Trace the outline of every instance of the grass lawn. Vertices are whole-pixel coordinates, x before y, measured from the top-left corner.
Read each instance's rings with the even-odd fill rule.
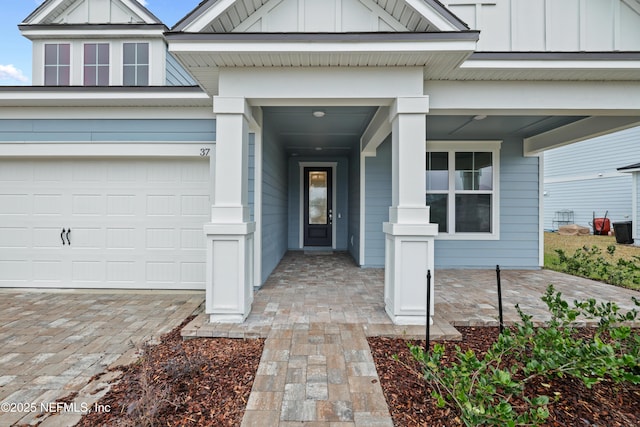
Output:
[[[584,247],[589,248],[595,246],[600,249],[604,258],[613,265],[617,264],[619,258],[629,261],[633,261],[640,269],[640,260],[633,257],[640,257],[640,247],[632,245],[627,245],[617,244],[614,236],[596,236],[592,235],[582,236],[565,236],[555,233],[545,232],[544,242],[545,246],[544,253],[544,266],[549,269],[563,271],[558,265],[558,256],[555,250],[562,249],[567,256],[574,255],[575,251]],[[640,289],[640,283],[635,282],[624,286],[634,289]],[[613,255],[607,254],[607,247],[611,245],[615,245],[615,251]]]

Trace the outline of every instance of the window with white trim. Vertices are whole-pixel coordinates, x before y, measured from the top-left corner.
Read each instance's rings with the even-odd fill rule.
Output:
[[[125,86],[149,86],[149,43],[123,43],[123,82]]]
[[[109,86],[109,43],[88,43],[84,45],[84,86]]]
[[[438,224],[440,237],[445,238],[476,239],[497,239],[499,235],[499,163],[500,141],[483,141],[461,142],[437,141],[427,142],[426,165],[426,203],[430,208],[430,222]]]
[[[70,83],[70,44],[44,44],[44,84],[47,86],[68,86]]]

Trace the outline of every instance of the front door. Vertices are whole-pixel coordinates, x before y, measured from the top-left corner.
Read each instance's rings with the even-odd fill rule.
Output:
[[[328,167],[304,167],[304,246],[332,246],[332,224],[333,220],[332,201],[332,168]]]

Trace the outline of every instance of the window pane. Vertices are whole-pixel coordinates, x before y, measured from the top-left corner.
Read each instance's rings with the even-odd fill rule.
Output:
[[[323,171],[311,171],[309,174],[309,225],[324,225],[328,223],[327,210],[328,203],[327,202],[327,172]]]
[[[57,67],[52,67],[48,66],[46,67],[45,68],[45,79],[44,84],[48,86],[53,86],[58,85]]]
[[[455,166],[456,190],[473,190],[474,179],[473,172],[473,153],[469,152],[460,152],[455,154]]]
[[[98,47],[98,64],[103,65],[108,65],[109,63],[109,44],[99,44]]]
[[[492,232],[492,196],[487,194],[459,194],[455,196],[455,213],[456,221],[455,228],[456,232],[484,232],[488,233]]]
[[[64,66],[60,66],[58,72],[58,85],[62,86],[66,86],[70,85],[70,66],[66,65]]]
[[[465,152],[456,153],[455,161],[456,163],[456,171],[455,175],[456,181],[456,190],[491,190],[493,186],[492,152],[479,152],[477,153]]]
[[[438,228],[439,232],[448,232],[448,194],[426,194],[426,203],[430,208],[430,222],[438,224]]]
[[[108,86],[109,84],[109,67],[108,65],[106,66],[99,66],[98,69],[98,74],[97,85],[102,86]]]
[[[84,64],[87,65],[96,64],[97,59],[96,52],[96,45],[94,44],[85,44],[84,47]]]
[[[492,157],[492,153],[488,152],[480,152],[475,154],[475,168],[478,174],[478,178],[477,189],[482,190],[493,190],[493,174]]]
[[[135,81],[135,73],[136,69],[135,66],[127,65],[126,64],[123,68],[123,84],[126,86],[134,86],[136,82]]]
[[[45,47],[45,65],[57,65],[58,63],[58,45],[52,44],[46,44]]]
[[[70,45],[68,44],[60,44],[59,46],[58,44],[59,54],[59,64],[62,65],[70,65]]]
[[[448,153],[437,153],[427,153],[427,162],[426,185],[427,191],[440,190],[446,190],[449,188],[448,183]]]
[[[148,65],[149,63],[149,45],[146,43],[140,43],[138,44],[137,45],[137,63],[140,64],[144,64]]]
[[[87,86],[95,86],[96,84],[96,68],[93,66],[85,66],[84,69],[84,85]]]
[[[124,51],[123,56],[123,63],[126,65],[130,65],[135,64],[135,48],[136,44],[132,43],[124,43],[123,47]]]
[[[137,80],[137,85],[140,86],[148,86],[149,84],[149,67],[147,66],[140,66],[138,67]]]

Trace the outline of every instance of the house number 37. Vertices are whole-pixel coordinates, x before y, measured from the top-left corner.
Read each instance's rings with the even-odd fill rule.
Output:
[[[209,156],[210,152],[210,149],[208,148],[201,148],[200,151],[200,155],[201,157],[205,157]]]

